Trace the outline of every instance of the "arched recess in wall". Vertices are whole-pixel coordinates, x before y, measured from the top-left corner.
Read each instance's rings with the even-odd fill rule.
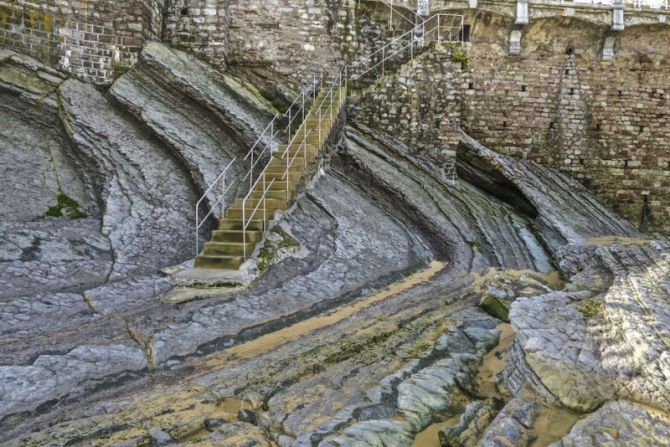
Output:
[[[465,18],[465,22],[470,24],[470,40],[476,48],[488,51],[490,55],[507,56],[509,43],[508,44],[510,30],[513,26],[514,18],[494,12],[479,9],[474,11],[470,10],[466,11]]]
[[[615,46],[615,56],[618,61],[622,61],[645,64],[661,65],[670,66],[670,24],[649,24],[645,25],[637,25],[627,27],[617,35]]]
[[[585,59],[598,59],[601,53],[605,37],[608,31],[608,27],[583,20],[570,17],[557,16],[532,20],[530,24],[525,27],[522,37],[522,50],[524,55],[544,55],[572,53],[577,57]]]
[[[472,44],[470,52],[484,51],[487,56],[506,56],[508,52],[509,38],[509,33],[514,23],[514,17],[497,12],[477,8],[479,9],[436,9],[431,12],[434,14],[440,13],[462,15],[464,16],[464,24],[470,28],[467,32],[469,40]]]

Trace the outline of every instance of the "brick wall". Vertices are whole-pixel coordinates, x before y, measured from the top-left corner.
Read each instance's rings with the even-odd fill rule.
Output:
[[[90,0],[86,1],[68,0],[44,0],[37,3],[24,0],[0,0],[0,45],[28,54],[49,64],[56,65],[82,79],[93,83],[104,84],[112,80],[116,71],[129,67],[135,62],[136,56],[146,40],[160,38],[162,23],[162,9],[158,0]]]
[[[598,58],[598,40],[587,35],[588,28],[582,23],[555,22],[548,21],[542,24],[542,33],[536,33],[532,26],[525,31],[522,57],[508,56],[504,50],[505,42],[491,39],[492,34],[475,30],[469,52],[469,78],[462,85],[462,125],[471,135],[490,148],[507,155],[531,159],[566,172],[579,179],[613,209],[646,231],[670,234],[670,50],[659,42],[670,42],[670,29],[631,29],[618,35],[616,57],[610,62]],[[577,37],[580,32],[585,33],[582,42]],[[572,33],[572,25],[581,28]]]

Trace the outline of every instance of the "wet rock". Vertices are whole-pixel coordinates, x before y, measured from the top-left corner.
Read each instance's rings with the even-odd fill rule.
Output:
[[[257,422],[257,416],[255,412],[250,410],[244,409],[240,409],[238,413],[238,418],[241,422],[245,422],[249,424],[255,425]]]
[[[485,401],[477,401],[469,403],[456,426],[440,430],[438,434],[441,447],[471,447],[475,445],[477,441],[505,403],[496,399],[489,399]]]
[[[149,432],[152,447],[164,447],[178,445],[175,439],[167,433],[162,431],[157,428],[151,428]]]
[[[204,445],[223,445],[231,447],[269,447],[274,444],[266,437],[262,430],[254,425],[243,422],[235,422],[221,425],[212,433],[200,438],[199,442]]]
[[[482,437],[476,445],[481,447],[513,445],[514,446],[527,446],[536,436],[532,429],[538,413],[538,405],[533,402],[528,402],[521,399],[515,398],[505,405],[485,431]]]
[[[595,412],[584,419],[576,423],[569,433],[558,442],[551,444],[552,447],[583,447],[613,445],[643,445],[656,446],[667,445],[670,435],[670,414],[652,410],[628,401],[614,401],[605,404]]]
[[[223,419],[215,419],[207,418],[203,423],[203,427],[204,425],[205,429],[211,432],[215,431],[220,427],[227,422]]]

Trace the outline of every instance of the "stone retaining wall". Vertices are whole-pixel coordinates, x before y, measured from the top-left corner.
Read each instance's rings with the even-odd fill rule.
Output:
[[[350,108],[350,119],[352,123],[359,124],[387,133],[403,143],[413,151],[413,155],[435,164],[446,179],[453,168],[455,153],[459,140],[457,129],[460,125],[461,97],[462,93],[460,87],[463,82],[464,73],[460,62],[453,62],[451,49],[441,48],[426,52],[411,62],[402,66],[395,72],[388,72],[377,82],[365,88],[355,100]],[[355,91],[357,84],[351,84],[351,88]]]

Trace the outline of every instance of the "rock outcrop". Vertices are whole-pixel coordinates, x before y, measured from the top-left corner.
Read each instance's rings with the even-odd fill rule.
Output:
[[[115,82],[108,95],[15,54],[0,52],[0,112],[12,126],[0,128],[1,161],[12,174],[17,152],[43,180],[31,186],[16,177],[0,179],[8,192],[0,207],[0,440],[8,445],[201,445],[205,444],[305,446],[411,445],[421,432],[452,418],[455,425],[441,430],[444,445],[528,445],[532,440],[566,446],[641,439],[656,444],[667,437],[670,375],[667,344],[670,244],[646,239],[597,202],[584,188],[561,174],[528,161],[513,161],[491,152],[463,134],[459,155],[460,181],[445,184],[438,173],[392,137],[354,124],[346,129],[328,168],[311,184],[268,239],[265,274],[243,289],[192,290],[191,300],[172,305],[163,298],[176,285],[158,269],[192,257],[194,202],[228,160],[245,153],[273,109],[244,81],[222,75],[180,51],[150,43],[134,68]],[[559,431],[546,434],[541,425],[551,411],[573,411]],[[28,201],[24,211],[12,215],[12,209]],[[11,182],[21,185],[13,195]]]

